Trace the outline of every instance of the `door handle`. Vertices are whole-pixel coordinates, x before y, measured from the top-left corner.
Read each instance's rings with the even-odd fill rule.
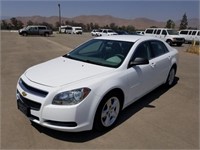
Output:
[[[151,64],[151,68],[152,66],[154,68],[156,65],[155,61],[154,63],[153,61]]]

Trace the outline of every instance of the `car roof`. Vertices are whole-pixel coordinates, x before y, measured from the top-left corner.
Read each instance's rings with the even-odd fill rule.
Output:
[[[113,35],[111,36],[104,36],[93,38],[96,39],[111,40],[122,41],[135,42],[139,40],[161,40],[155,37],[148,36],[134,35]]]

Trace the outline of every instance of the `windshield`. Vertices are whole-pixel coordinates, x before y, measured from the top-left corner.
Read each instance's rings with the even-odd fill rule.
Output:
[[[75,28],[75,30],[82,30],[82,28]]]
[[[108,30],[109,33],[115,32],[112,30]]]
[[[85,43],[69,53],[69,54],[63,56],[65,57],[85,62],[99,65],[103,66],[112,67],[116,68],[120,66],[123,62],[134,43],[132,42],[119,41],[109,40],[95,39],[93,39]]]
[[[167,30],[168,34],[171,35],[178,35],[178,32],[175,30]]]

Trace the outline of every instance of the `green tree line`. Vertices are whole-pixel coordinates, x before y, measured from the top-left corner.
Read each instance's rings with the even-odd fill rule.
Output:
[[[62,22],[61,26],[62,25],[65,25],[78,26],[82,27],[85,32],[90,31],[94,29],[105,28],[110,28],[114,30],[125,30],[131,32],[135,31],[135,27],[131,25],[125,26],[118,26],[114,23],[112,23],[109,25],[101,26],[96,23],[92,23],[92,22],[87,24],[79,23],[76,22],[72,20],[73,21],[68,21]],[[10,22],[5,21],[7,20],[2,20],[1,23],[1,29],[4,30],[18,30],[24,27],[24,25],[21,21],[16,19],[17,18],[12,18],[11,17]],[[27,20],[27,25],[44,25],[54,30],[54,31],[58,31],[58,30],[60,26],[59,22],[56,22],[55,25],[50,24],[46,22],[39,23],[37,22],[32,22],[30,19],[28,22]]]
[[[61,25],[65,25],[78,26],[82,27],[85,32],[88,32],[94,29],[105,28],[109,28],[115,30],[124,30],[130,32],[132,32],[136,30],[134,26],[133,25],[123,26],[119,26],[114,23],[108,24],[110,25],[101,26],[96,23],[92,23],[92,22],[87,24],[79,23],[76,22],[72,20],[73,21],[68,21],[68,20],[66,21],[61,23],[62,24]],[[13,17],[13,19],[12,17],[8,23],[6,20],[1,20],[1,29],[4,30],[16,30],[20,29],[24,27],[24,23],[23,25],[22,21],[18,20],[17,19]],[[43,25],[47,26],[55,31],[58,31],[59,26],[60,28],[60,24],[59,22],[57,22],[53,25],[46,22],[39,23],[37,22],[32,22],[30,19],[27,23],[27,25]],[[182,18],[181,22],[179,26],[179,29],[185,29],[189,28],[188,25],[187,17],[186,13],[185,13]],[[176,26],[173,20],[169,19],[166,23],[166,28],[175,28]]]

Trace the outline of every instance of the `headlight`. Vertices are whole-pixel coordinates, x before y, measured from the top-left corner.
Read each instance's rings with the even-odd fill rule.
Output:
[[[90,92],[91,90],[88,88],[79,88],[81,89],[77,89],[73,90],[60,93],[55,96],[52,102],[52,104],[59,105],[72,105],[77,104],[83,100]]]

